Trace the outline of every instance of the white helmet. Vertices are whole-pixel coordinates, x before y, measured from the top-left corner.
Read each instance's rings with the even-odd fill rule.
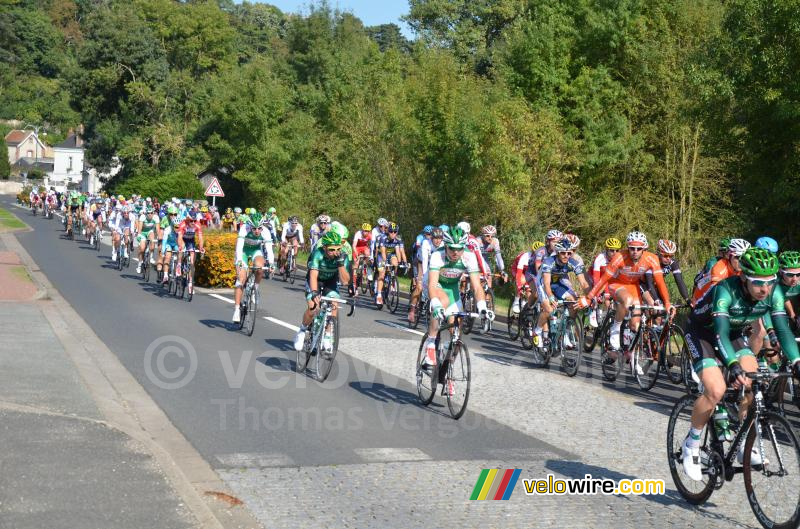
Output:
[[[377,221],[378,226],[387,227],[388,227],[389,223],[390,222],[386,219],[382,217],[380,218],[378,218]]]
[[[675,242],[667,239],[660,239],[658,242],[658,247],[659,253],[667,255],[674,255],[677,251],[677,246]]]
[[[564,234],[559,230],[555,229],[552,229],[547,232],[546,236],[546,240],[549,241],[555,239],[559,240],[563,238]]]
[[[458,227],[467,234],[469,235],[470,233],[471,227],[469,223],[465,221],[462,221],[457,224],[457,228]]]
[[[649,247],[648,241],[646,236],[644,233],[637,231],[633,231],[628,234],[626,239],[626,243],[630,246],[636,247],[640,247],[645,249]]]
[[[728,247],[728,253],[733,256],[740,257],[751,247],[750,243],[744,239],[734,238],[733,240],[732,238]]]

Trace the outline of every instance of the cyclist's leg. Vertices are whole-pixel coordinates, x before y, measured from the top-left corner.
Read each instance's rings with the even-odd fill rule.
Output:
[[[235,307],[239,307],[241,302],[243,289],[246,281],[247,277],[248,268],[246,264],[241,262],[236,264],[236,268],[237,278],[234,297],[235,299]],[[249,262],[248,258],[245,255],[245,261]]]
[[[183,255],[186,242],[182,237],[177,237],[178,250],[177,257],[176,276],[180,276],[182,272],[181,271]]]
[[[255,273],[255,280],[256,284],[259,284],[263,276],[263,270],[261,269],[265,264],[265,260],[261,250],[255,250],[253,258],[253,265],[259,268]]]

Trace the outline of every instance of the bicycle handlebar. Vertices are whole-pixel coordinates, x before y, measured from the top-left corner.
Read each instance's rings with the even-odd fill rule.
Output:
[[[341,304],[345,304],[350,306],[350,310],[347,315],[349,318],[354,313],[355,305],[355,300],[347,300],[339,298],[335,298],[326,296],[319,296],[320,301],[325,301],[331,303]],[[318,305],[316,301],[314,301],[314,304],[311,310],[315,310]]]

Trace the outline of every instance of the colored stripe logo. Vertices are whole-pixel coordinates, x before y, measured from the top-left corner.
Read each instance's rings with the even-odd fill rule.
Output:
[[[474,488],[469,500],[508,500],[511,496],[522,469],[483,469]]]

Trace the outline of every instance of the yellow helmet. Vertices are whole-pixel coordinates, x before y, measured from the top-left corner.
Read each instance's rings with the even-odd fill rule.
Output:
[[[612,249],[617,250],[621,249],[621,241],[618,239],[614,237],[610,237],[605,240],[605,248],[608,249]]]
[[[208,207],[206,206],[202,206],[200,209],[201,212],[205,213],[209,211]]]
[[[362,231],[371,231],[372,229],[372,228],[371,224],[367,223],[363,223],[361,226]]]
[[[531,250],[534,251],[536,251],[541,248],[544,247],[544,243],[540,241],[534,241],[531,246]]]

